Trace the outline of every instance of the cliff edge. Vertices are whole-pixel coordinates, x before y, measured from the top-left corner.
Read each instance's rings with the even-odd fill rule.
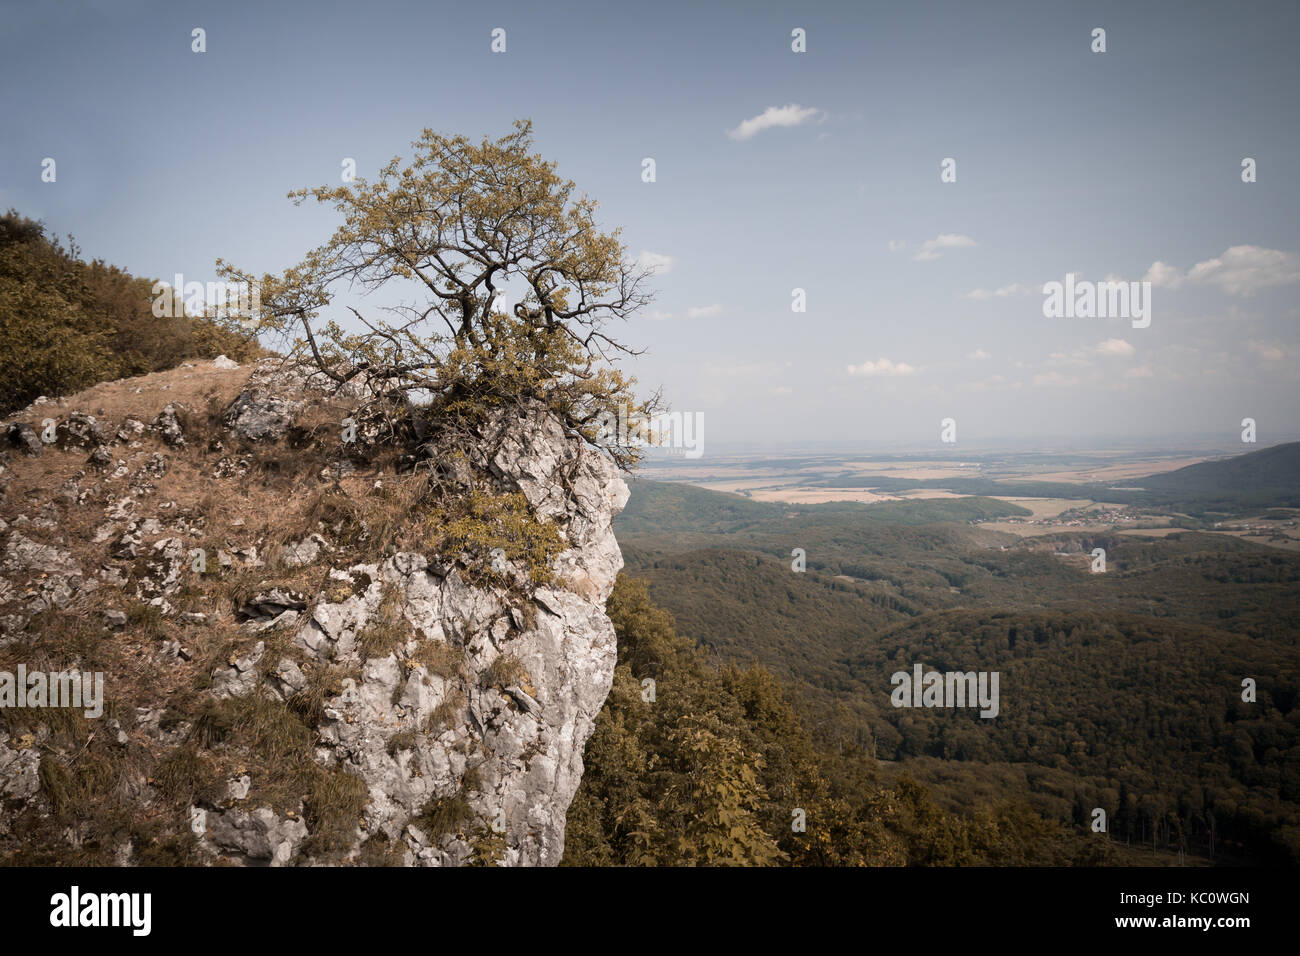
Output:
[[[449,446],[411,405],[357,408],[368,387],[361,376],[342,389],[323,375],[265,360],[248,369],[221,359],[93,388],[60,402],[40,401],[4,423],[0,494],[0,853],[15,862],[462,865],[556,865],[564,852],[565,813],[582,777],[582,752],[613,680],[617,644],[604,605],[623,562],[610,526],[629,496],[615,466],[535,403],[499,408]],[[51,706],[58,673],[84,677],[81,707]],[[92,702],[94,674],[103,674],[102,702]],[[4,700],[4,674],[11,674],[12,700]],[[32,681],[47,682],[39,702]]]

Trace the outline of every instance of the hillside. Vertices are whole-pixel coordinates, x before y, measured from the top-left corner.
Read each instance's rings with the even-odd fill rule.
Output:
[[[1207,858],[1294,860],[1300,852],[1300,743],[1294,726],[1300,679],[1300,557],[1237,538],[1190,532],[1149,539],[1107,532],[1012,537],[943,519],[986,507],[975,499],[906,502],[886,507],[856,506],[829,523],[816,508],[801,508],[709,532],[677,530],[684,502],[720,515],[730,506],[707,492],[657,490],[637,501],[644,484],[636,484],[628,508],[635,524],[615,524],[631,573],[648,581],[652,598],[675,615],[681,633],[709,648],[717,660],[763,665],[787,683],[800,714],[834,745],[861,746],[893,774],[908,772],[931,784],[946,807],[967,812],[980,804],[971,794],[1014,794],[1048,818],[1078,825],[1092,807],[1103,806],[1122,828],[1115,835],[1152,849],[1182,846]],[[947,710],[898,710],[890,705],[890,674],[917,661],[942,670],[1000,670],[1004,707],[996,721]],[[1098,546],[1107,552],[1107,573],[1090,574],[1088,555]],[[1240,700],[1244,676],[1259,685],[1255,704]],[[806,571],[794,572],[789,552],[806,549]],[[654,513],[657,502],[672,503],[661,524]]]
[[[317,372],[267,359],[250,368],[218,361],[111,383],[23,410],[3,431],[9,444],[0,457],[0,769],[0,858],[10,863],[317,865],[342,863],[554,865],[564,853],[565,812],[580,781],[582,750],[614,677],[617,636],[603,609],[622,561],[608,525],[628,494],[612,465],[536,405],[486,419],[457,438],[454,473],[441,469],[452,448],[415,406],[360,406],[364,377],[343,388]],[[79,673],[74,698],[49,694]]]
[[[72,394],[96,382],[117,380],[172,368],[192,359],[213,359],[222,353],[240,361],[268,354],[256,343],[224,322],[186,313],[182,307],[171,314],[154,314],[153,280],[137,277],[99,259],[84,261],[74,241],[63,242],[47,234],[44,224],[10,211],[0,216],[0,416],[21,408],[38,397]]]
[[[1195,500],[1244,506],[1253,505],[1260,507],[1300,507],[1300,442],[1291,442],[1224,459],[1198,463],[1172,471],[1143,478],[1136,483],[1145,489],[1159,493],[1171,501]]]
[[[921,489],[945,490],[964,496],[993,496],[1063,498],[1087,498],[1145,509],[1182,512],[1193,515],[1250,513],[1264,509],[1300,507],[1300,443],[1288,443],[1219,460],[1197,463],[1169,472],[1112,482],[1076,482],[1034,479],[999,479],[962,477],[918,478],[844,473],[810,482],[814,486],[871,489],[894,494]]]
[[[423,409],[411,406],[359,420],[355,442],[340,439],[358,395],[273,360],[243,367],[229,361],[192,363],[31,405],[0,429],[0,737],[0,865],[911,865],[1103,863],[1114,848],[1019,801],[996,797],[958,812],[943,809],[928,789],[905,777],[886,780],[869,752],[829,741],[817,722],[806,722],[780,679],[764,667],[720,667],[626,574],[609,523],[627,493],[608,461],[570,439],[542,412],[487,423],[467,451],[476,487],[457,488],[453,473],[467,462],[433,438]],[[815,618],[820,589],[812,575],[789,590],[789,608],[750,619],[739,636],[795,641],[809,623],[827,630],[813,658],[834,661],[854,653],[856,631],[834,626],[856,610],[857,592],[847,588],[825,619]],[[11,705],[16,675],[86,674],[83,707]],[[687,525],[712,506],[715,526],[746,524],[753,510],[665,491]],[[726,551],[728,600],[751,599],[757,557]],[[882,599],[871,622],[883,627],[898,619],[893,599]],[[759,589],[781,586],[766,562]],[[792,830],[791,812],[803,813],[808,829]],[[781,509],[757,509],[780,524]]]

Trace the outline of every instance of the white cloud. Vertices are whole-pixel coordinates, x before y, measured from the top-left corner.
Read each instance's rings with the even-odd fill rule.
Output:
[[[780,107],[768,107],[763,113],[743,121],[734,129],[728,131],[727,135],[733,139],[741,141],[748,140],[758,133],[771,128],[799,126],[820,114],[821,110],[814,108],[803,108],[795,103]]]
[[[721,304],[711,304],[713,305],[698,307],[691,307],[687,309],[687,318],[704,318],[716,316],[722,313],[723,308]]]
[[[877,361],[866,361],[858,365],[848,365],[847,369],[850,375],[877,376],[900,376],[913,374],[917,371],[916,368],[906,363],[895,363],[887,358],[882,358]]]
[[[645,315],[645,318],[656,321],[672,319],[674,317],[672,312],[665,312],[657,310],[653,310]]]
[[[656,275],[664,275],[671,271],[675,263],[674,257],[646,250],[642,250],[636,261],[637,266],[643,270],[650,270]]]
[[[991,377],[973,382],[968,386],[971,390],[979,392],[992,391],[1019,390],[1025,384],[1020,381],[1011,381],[1000,375],[993,375]]]
[[[1250,245],[1232,246],[1219,256],[1196,264],[1184,274],[1175,267],[1160,261],[1153,263],[1143,278],[1156,286],[1176,288],[1185,283],[1216,286],[1229,295],[1250,296],[1261,289],[1300,282],[1300,257],[1293,253]]]
[[[1125,340],[1116,338],[1103,340],[1096,348],[1097,355],[1116,357],[1132,357],[1135,353],[1135,348]]]
[[[1149,365],[1144,365],[1146,364],[1130,368],[1125,371],[1125,377],[1130,379],[1149,378],[1153,377],[1153,372]]]
[[[973,290],[965,295],[968,299],[985,300],[997,297],[1001,298],[1025,295],[1035,291],[1031,288],[1019,283],[1013,283],[993,290],[981,289]]]
[[[1191,282],[1217,285],[1229,294],[1249,296],[1261,288],[1300,282],[1300,258],[1292,253],[1267,249],[1257,246],[1244,245],[1231,247],[1221,256],[1193,266],[1186,279]]]
[[[922,261],[937,259],[942,255],[942,250],[974,246],[976,242],[970,237],[957,234],[942,234],[934,239],[928,240],[922,243],[913,259]]]
[[[1050,353],[1048,359],[1048,365],[1064,365],[1078,367],[1086,367],[1092,364],[1088,356],[1091,350],[1085,349],[1077,349],[1069,353],[1061,351]]]
[[[981,348],[977,348],[974,352],[969,353],[966,357],[972,360],[986,360],[992,357],[990,354],[986,352]]]
[[[1150,266],[1142,281],[1150,281],[1154,287],[1160,287],[1175,288],[1182,280],[1176,267],[1157,261]]]
[[[894,240],[892,239],[888,241],[888,247],[890,252],[895,252],[904,249],[906,245],[906,240]]]

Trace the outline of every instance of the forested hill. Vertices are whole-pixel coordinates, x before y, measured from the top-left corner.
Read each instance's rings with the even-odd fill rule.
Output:
[[[780,678],[819,746],[860,747],[880,760],[887,777],[910,772],[932,789],[949,810],[971,813],[999,798],[1021,798],[1046,818],[1083,827],[1096,807],[1107,810],[1113,840],[1154,853],[1182,848],[1205,861],[1300,861],[1300,641],[1300,554],[1221,534],[1177,532],[1151,537],[1085,530],[1022,538],[972,524],[1005,502],[977,498],[921,500],[883,504],[797,506],[765,503],[685,486],[638,482],[615,529],[630,575],[648,582],[653,601],[673,613],[679,634],[705,647],[717,663],[759,664]],[[895,709],[890,702],[890,675],[917,662],[942,670],[1002,672],[1002,711],[987,721],[966,711]],[[1106,573],[1090,573],[1088,555],[1096,547],[1107,551]],[[1230,476],[1245,457],[1198,467]],[[1255,680],[1256,700],[1242,700],[1242,679]],[[1270,449],[1263,462],[1294,452]]]
[[[1279,506],[1300,506],[1300,442],[1291,442],[1229,458],[1198,463],[1177,470],[1140,479],[1136,484],[1145,489],[1161,493],[1174,498],[1195,497],[1223,500],[1255,499],[1264,504]]]
[[[184,314],[155,316],[152,301],[153,280],[132,275],[101,260],[84,261],[74,241],[65,244],[47,232],[45,225],[11,210],[0,217],[0,414],[8,414],[28,405],[39,396],[58,397],[77,392],[91,385],[171,369],[188,360],[225,355],[240,362],[266,354],[258,344],[221,323]]]
[[[832,502],[804,505],[754,501],[735,494],[704,489],[687,484],[639,480],[629,483],[634,491],[624,512],[616,519],[617,527],[630,534],[677,532],[724,533],[785,530],[795,525],[839,526],[987,521],[1001,517],[1030,515],[1029,511],[1014,504],[990,498],[933,499],[905,502],[890,502],[869,505],[857,502]]]

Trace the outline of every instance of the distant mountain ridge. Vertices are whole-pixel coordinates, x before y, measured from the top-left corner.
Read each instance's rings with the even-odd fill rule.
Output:
[[[1221,495],[1230,491],[1238,494],[1279,496],[1300,499],[1300,442],[1291,442],[1228,458],[1202,462],[1142,479],[1140,483],[1142,488],[1178,494]]]
[[[1216,513],[1240,513],[1278,507],[1300,507],[1300,442],[1291,442],[1224,459],[1202,462],[1164,473],[1109,483],[1049,481],[1031,478],[1010,480],[959,477],[922,479],[891,476],[847,475],[816,482],[825,487],[874,489],[889,494],[924,488],[948,490],[960,495],[1062,498],[1083,497],[1122,504],[1166,508],[1191,514]]]

